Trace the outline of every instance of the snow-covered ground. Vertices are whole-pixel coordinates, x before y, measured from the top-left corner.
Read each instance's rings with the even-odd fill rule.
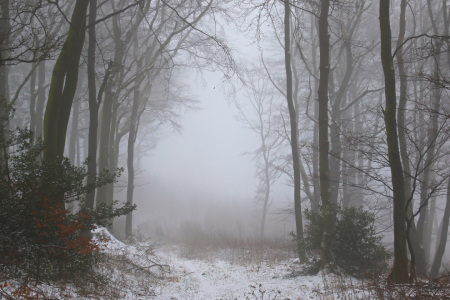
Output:
[[[206,299],[210,300],[221,299],[339,299],[370,299],[370,295],[353,287],[350,291],[334,288],[338,286],[347,286],[350,279],[328,275],[308,276],[292,276],[302,267],[296,261],[293,254],[285,249],[258,249],[226,248],[204,249],[200,247],[188,249],[184,246],[168,243],[154,244],[150,242],[144,242],[127,245],[114,238],[105,228],[98,228],[92,233],[99,243],[104,243],[104,249],[107,259],[99,266],[99,270],[109,282],[106,286],[80,287],[45,284],[32,287],[30,294],[10,299],[33,299],[34,292],[39,291],[39,298],[60,299],[143,299],[171,300],[192,299],[196,300]],[[11,295],[20,288],[20,282],[13,281],[0,286],[0,290]],[[352,297],[341,297],[349,291]],[[357,286],[359,281],[354,282]],[[342,280],[346,281],[343,285]]]
[[[151,288],[147,288],[148,293],[136,293],[139,289],[139,278],[134,278],[135,283],[130,285],[127,291],[122,295],[124,299],[166,299],[170,300],[193,299],[292,299],[333,299],[332,295],[325,291],[326,286],[332,286],[335,278],[328,276],[291,276],[301,267],[294,258],[287,258],[282,261],[269,259],[254,263],[243,262],[237,258],[238,254],[231,255],[229,251],[209,251],[207,255],[190,255],[195,256],[206,256],[202,259],[186,257],[186,250],[181,246],[170,244],[159,244],[151,252],[150,258],[142,253],[145,249],[145,243],[137,246],[127,246],[114,238],[104,229],[99,229],[95,234],[111,238],[105,251],[116,254],[122,253],[132,261],[135,266],[145,267],[154,264],[150,271],[155,272],[157,279],[150,281]]]
[[[293,260],[281,263],[265,262],[255,265],[246,265],[232,264],[219,258],[212,260],[189,259],[180,257],[175,248],[164,246],[155,251],[158,256],[171,266],[171,280],[164,282],[155,289],[155,299],[273,299],[308,299],[315,298],[316,291],[323,284],[320,276],[306,276],[290,278],[285,278],[297,267]]]

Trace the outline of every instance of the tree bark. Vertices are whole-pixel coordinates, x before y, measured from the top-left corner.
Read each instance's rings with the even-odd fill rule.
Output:
[[[329,158],[328,114],[328,95],[329,83],[330,61],[330,45],[328,27],[329,0],[321,0],[321,9],[319,19],[319,36],[320,62],[319,66],[320,72],[318,96],[319,110],[319,164],[320,186],[320,192],[322,204],[323,218],[323,233],[321,259],[323,266],[331,261],[331,252],[335,218],[335,208],[330,198],[330,181]]]
[[[9,0],[0,1],[1,16],[0,21],[0,143],[4,142],[6,137],[6,133],[9,128],[9,113],[10,109],[9,104],[8,71],[8,67],[5,62],[9,55],[10,25]],[[2,154],[0,157],[0,168],[6,163]]]
[[[404,170],[404,180],[405,198],[407,209],[407,233],[408,237],[407,241],[409,250],[411,254],[411,261],[410,270],[411,275],[416,274],[416,262],[420,256],[421,252],[417,244],[416,236],[417,232],[413,216],[413,201],[411,177],[411,163],[409,158],[406,140],[406,116],[407,96],[408,86],[407,84],[406,69],[403,56],[403,50],[401,47],[404,40],[406,29],[406,12],[407,2],[406,0],[402,0],[400,6],[400,13],[399,36],[396,44],[396,48],[399,49],[396,56],[399,75],[400,85],[399,103],[397,113],[399,146],[402,163]]]
[[[109,169],[110,164],[109,161],[110,156],[109,153],[109,140],[111,127],[112,109],[113,100],[112,89],[112,83],[108,82],[105,92],[105,97],[103,102],[102,117],[100,132],[99,155],[99,171],[101,172],[105,169]],[[107,203],[107,185],[102,185],[104,186],[99,187],[97,191],[96,202],[96,206]]]
[[[30,101],[29,106],[30,122],[29,129],[33,132],[35,133],[36,129],[36,95],[37,97],[36,88],[36,71],[34,71],[31,76],[30,79]],[[33,70],[35,63],[33,63],[31,67]]]
[[[134,90],[130,123],[128,140],[127,151],[127,169],[128,173],[127,194],[127,202],[131,205],[133,205],[134,183],[135,179],[134,160],[134,154],[135,142],[137,133],[138,110],[140,102],[140,86],[141,85],[137,84]],[[133,235],[132,225],[132,221],[133,217],[132,211],[126,215],[125,234],[125,238],[129,238]],[[138,57],[138,53],[139,51],[137,34],[135,32],[134,36],[135,58],[137,61],[136,70],[137,76],[140,71],[142,67],[142,61]]]
[[[391,32],[389,10],[390,12],[390,0],[380,0],[380,9],[379,13],[381,45],[381,59],[384,73],[386,105],[384,114],[386,130],[388,150],[388,158],[391,171],[393,196],[394,244],[394,264],[388,279],[396,283],[406,283],[409,281],[408,268],[408,262],[406,244],[406,213],[403,169],[399,150],[397,130],[396,113],[397,99],[396,101],[395,75],[391,45]]]
[[[80,150],[75,148],[77,148],[78,132],[78,127],[80,111],[80,99],[73,104],[72,121],[70,130],[69,149],[68,157],[69,159],[73,165],[76,165],[75,156],[76,153]]]
[[[291,147],[293,160],[294,182],[294,208],[296,224],[297,238],[297,242],[299,257],[301,262],[306,261],[306,253],[303,244],[303,225],[302,218],[300,181],[299,151],[298,146],[298,134],[297,121],[293,97],[293,85],[292,87],[293,78],[291,64],[291,47],[290,16],[290,0],[284,0],[284,27],[285,41],[284,48],[287,89],[286,95],[290,119],[291,135]]]
[[[89,130],[88,135],[87,178],[87,184],[92,185],[95,181],[97,174],[97,142],[98,120],[98,112],[99,104],[97,100],[95,65],[96,57],[96,26],[95,26],[97,11],[97,0],[90,0],[89,7],[88,48],[87,67],[89,110]],[[95,195],[96,190],[92,189],[86,194],[85,207],[91,209],[94,207]],[[107,79],[108,72],[104,75]]]
[[[44,117],[44,160],[53,160],[63,156],[65,144],[67,128],[71,109],[77,85],[78,78],[79,62],[85,38],[86,16],[89,0],[78,0],[75,5],[71,19],[70,25],[67,38],[59,55],[54,67],[52,77],[47,105]]]
[[[43,132],[43,123],[44,115],[45,101],[46,99],[45,94],[46,86],[45,88],[46,74],[46,64],[45,60],[40,62],[38,69],[38,84],[37,97],[35,115],[36,115],[35,134],[36,138],[42,138]]]
[[[417,273],[421,275],[426,275],[427,269],[427,256],[429,244],[425,243],[426,239],[426,228],[429,226],[428,223],[434,220],[430,220],[428,204],[430,196],[428,193],[431,181],[433,164],[436,153],[436,140],[438,133],[438,118],[440,109],[441,95],[441,89],[434,88],[432,92],[431,103],[432,108],[428,130],[428,147],[424,164],[424,168],[420,191],[420,212],[417,224],[417,240],[419,252],[417,263]],[[436,46],[435,54],[434,77],[438,78],[441,71],[439,66],[441,43],[439,40]],[[439,32],[432,11],[432,5],[430,0],[427,0],[429,16],[432,24],[434,34],[438,36]]]
[[[439,243],[437,247],[435,256],[434,261],[431,268],[430,275],[431,278],[435,278],[438,277],[439,270],[442,263],[442,259],[445,251],[447,240],[449,223],[450,213],[450,177],[448,178],[447,195],[446,204],[444,213],[442,221],[442,228],[440,236]]]

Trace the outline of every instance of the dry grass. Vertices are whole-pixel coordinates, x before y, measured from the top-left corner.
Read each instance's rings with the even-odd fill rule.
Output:
[[[323,286],[319,287],[315,292],[317,299],[356,300],[401,300],[405,299],[424,300],[433,300],[450,299],[450,275],[443,276],[439,279],[433,280],[422,279],[410,284],[393,284],[383,279],[374,279],[363,281],[355,280],[348,277],[336,275],[323,275]]]
[[[257,265],[263,262],[268,263],[275,263],[296,257],[295,245],[292,241],[284,239],[271,239],[267,238],[262,240],[250,237],[244,238],[238,238],[226,233],[222,233],[211,235],[205,234],[200,231],[194,231],[184,235],[182,238],[175,239],[170,241],[180,245],[179,255],[184,258],[212,261],[218,258],[233,264],[244,265]]]

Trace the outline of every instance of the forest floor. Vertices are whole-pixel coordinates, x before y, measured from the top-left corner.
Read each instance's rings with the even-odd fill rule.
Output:
[[[121,273],[116,273],[116,286],[120,286],[121,299],[166,299],[170,300],[193,299],[292,299],[370,299],[365,291],[355,288],[360,282],[352,278],[320,274],[315,276],[298,276],[301,266],[296,258],[293,249],[280,246],[275,248],[251,245],[235,245],[231,247],[219,247],[167,243],[152,244],[148,242],[138,243],[132,246],[128,246],[108,235],[105,229],[101,229],[102,234],[110,238],[106,251],[116,257],[126,257],[129,262],[128,269],[122,265]],[[353,287],[348,293],[358,297],[343,297],[342,286]],[[342,288],[336,289],[336,285]]]
[[[106,258],[97,269],[107,280],[107,284],[101,285],[84,283],[79,286],[47,283],[31,287],[31,293],[21,297],[8,297],[4,299],[130,299],[183,300],[187,299],[200,300],[250,299],[259,300],[287,299],[291,300],[304,299],[375,299],[360,281],[346,276],[339,276],[320,273],[315,276],[299,276],[302,267],[296,258],[291,243],[275,243],[259,244],[247,241],[242,241],[215,246],[209,243],[194,242],[186,243],[162,242],[158,243],[149,241],[138,242],[128,245],[116,239],[103,227],[94,231],[94,237],[100,243],[106,240],[104,250]],[[0,287],[4,295],[12,295],[20,287],[20,282],[10,282]]]

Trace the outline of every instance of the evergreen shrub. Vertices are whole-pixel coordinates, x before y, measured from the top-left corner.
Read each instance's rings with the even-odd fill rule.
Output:
[[[375,221],[374,214],[359,208],[351,208],[337,210],[337,220],[333,234],[332,253],[332,261],[330,266],[332,270],[341,270],[348,274],[359,278],[376,276],[385,270],[387,265],[388,253],[384,246],[382,245],[380,236],[376,234]],[[320,209],[317,211],[306,211],[306,218],[308,222],[305,228],[305,232],[304,245],[311,258],[311,262],[307,265],[306,270],[310,273],[318,271],[321,263],[318,259],[318,254],[321,250],[321,245],[323,233],[323,217]]]
[[[84,196],[86,192],[101,185],[115,180],[116,174],[105,172],[90,186],[85,186],[86,168],[72,166],[66,157],[50,162],[43,162],[41,158],[43,149],[42,143],[33,141],[32,132],[21,130],[16,135],[11,134],[7,141],[3,141],[0,168],[0,268],[1,280],[16,278],[34,282],[60,281],[75,282],[90,280],[88,274],[96,274],[92,270],[101,258],[101,245],[85,234],[97,225],[106,226],[113,217],[126,214],[135,208],[127,204],[120,207],[107,206],[91,209],[84,208]],[[77,207],[76,211],[70,211],[67,207]]]

